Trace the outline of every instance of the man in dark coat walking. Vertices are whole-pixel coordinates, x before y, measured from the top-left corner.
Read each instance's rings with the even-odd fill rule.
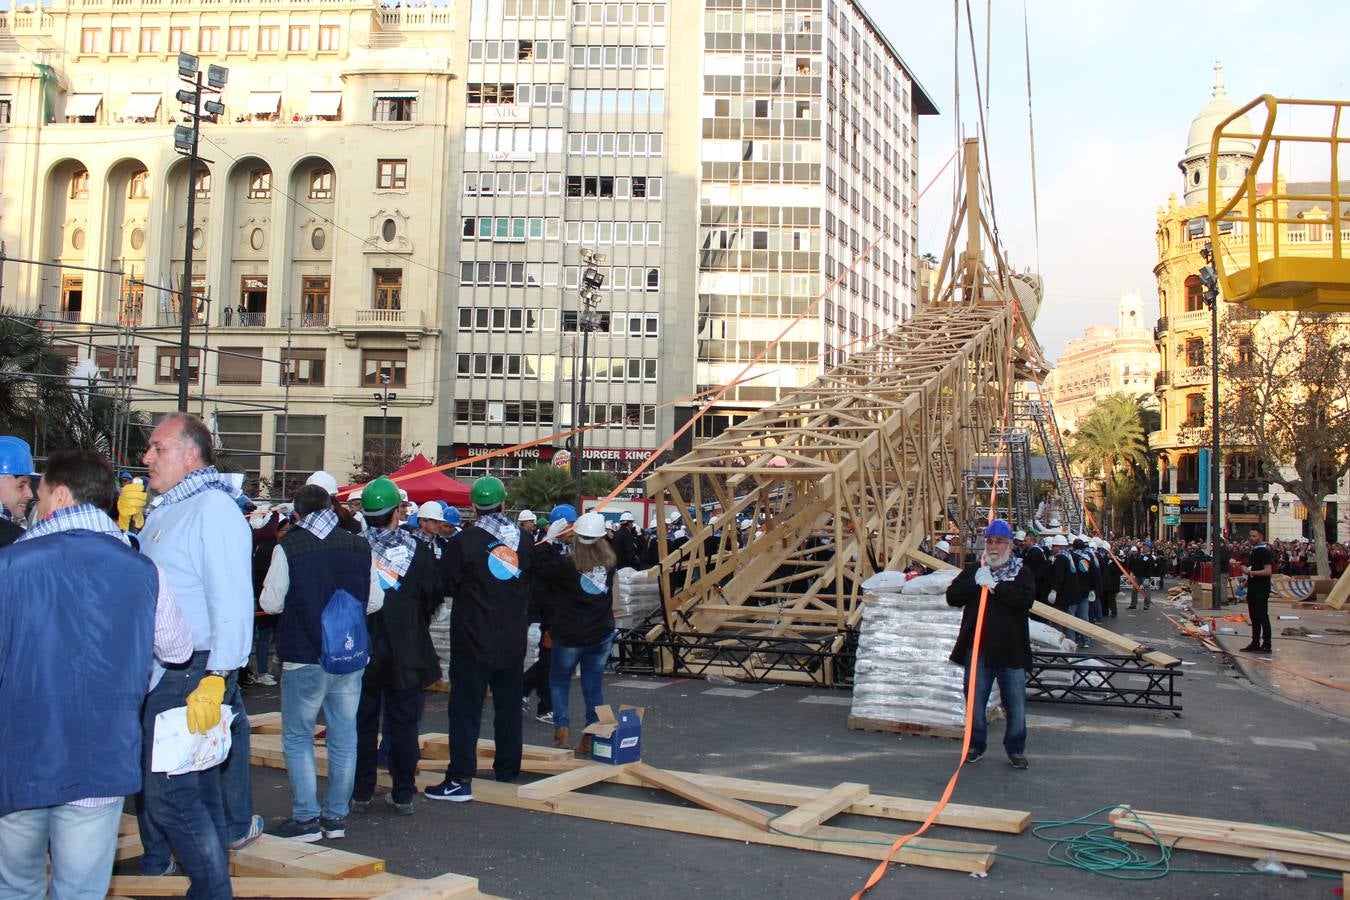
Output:
[[[960,632],[949,659],[964,666],[967,693],[972,675],[976,686],[973,706],[970,744],[965,763],[977,763],[985,753],[987,736],[986,706],[995,680],[998,684],[1007,720],[1003,744],[1011,765],[1019,770],[1029,768],[1025,755],[1026,733],[1026,671],[1031,665],[1028,615],[1035,598],[1036,584],[1034,575],[1012,551],[1012,533],[1006,520],[994,519],[984,532],[985,548],[980,567],[964,569],[947,589],[947,604],[963,609]],[[982,604],[984,612],[978,655],[973,653],[977,618]]]

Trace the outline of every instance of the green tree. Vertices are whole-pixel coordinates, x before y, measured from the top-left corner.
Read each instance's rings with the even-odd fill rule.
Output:
[[[546,510],[559,503],[569,503],[575,500],[575,483],[569,470],[556,467],[548,463],[539,463],[508,483],[508,505],[514,509]]]
[[[1150,466],[1143,410],[1139,399],[1123,393],[1116,393],[1105,397],[1095,405],[1087,417],[1081,421],[1070,442],[1070,458],[1080,465],[1086,476],[1100,485],[1106,508],[1104,525],[1115,530],[1122,509],[1128,509],[1147,492],[1147,476]],[[1129,484],[1143,481],[1142,489]]]
[[[139,462],[147,444],[151,423],[147,414],[131,409],[124,399],[116,396],[107,381],[98,377],[72,385],[69,359],[57,351],[57,340],[36,316],[0,316],[0,432],[28,439],[36,454],[43,457],[56,450],[75,448],[92,449],[108,457],[117,466]]]
[[[1326,499],[1350,470],[1350,327],[1343,316],[1313,313],[1280,313],[1259,317],[1229,316],[1221,332],[1220,378],[1225,388],[1220,397],[1220,435],[1227,448],[1250,448],[1259,458],[1265,479],[1280,485],[1305,505],[1310,525],[1324,523]],[[1312,527],[1318,576],[1328,577],[1330,571],[1325,527]]]
[[[582,475],[582,494],[590,497],[603,497],[609,494],[619,483],[619,479],[609,472],[599,471],[590,471]]]

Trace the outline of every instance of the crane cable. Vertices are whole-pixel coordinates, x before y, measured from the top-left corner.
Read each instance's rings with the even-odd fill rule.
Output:
[[[1025,63],[1030,163],[1030,180],[1032,196],[1033,227],[1037,275],[1041,273],[1039,234],[1039,211],[1036,158],[1035,150],[1031,71],[1029,44],[1029,28],[1027,4],[1024,0],[1024,49]]]

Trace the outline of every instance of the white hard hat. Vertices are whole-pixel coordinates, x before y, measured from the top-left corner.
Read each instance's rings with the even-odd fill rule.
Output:
[[[679,521],[680,515],[678,510],[671,510],[667,515],[664,522],[669,526]]]
[[[1068,546],[1068,541],[1064,534],[1057,534],[1052,537],[1051,542],[1051,547],[1055,546],[1064,547]]]
[[[325,489],[330,495],[334,495],[338,493],[339,487],[337,482],[333,475],[325,471],[321,470],[313,473],[305,482],[306,485],[316,485]]]
[[[537,521],[537,515],[532,511],[527,509],[521,511],[518,515],[517,519],[518,523],[533,522]]]
[[[418,514],[420,508],[418,504],[409,500],[407,512],[409,516],[416,515]]]
[[[619,522],[610,520],[606,522],[606,527],[607,531],[612,532],[617,531],[619,527]]]
[[[751,519],[742,519],[738,524],[739,529],[743,531],[751,528],[753,523]]]
[[[1027,535],[1026,530],[1019,529],[1015,532],[1014,539],[1020,541],[1026,539]]]
[[[445,522],[444,509],[440,503],[435,501],[430,501],[421,505],[418,513],[420,521],[430,521]]]
[[[626,511],[620,514],[619,523],[634,522],[634,517],[632,513]]]
[[[408,492],[404,489],[399,488],[399,493],[401,501],[405,503],[409,501],[409,497]]]
[[[936,545],[936,549],[943,552],[951,552],[951,546],[947,540],[939,540]]]
[[[575,536],[584,543],[590,543],[605,536],[606,530],[606,520],[602,513],[595,512],[588,512],[578,517],[574,527]]]

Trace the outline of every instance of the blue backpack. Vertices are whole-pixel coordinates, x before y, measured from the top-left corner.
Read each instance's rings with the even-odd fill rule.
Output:
[[[363,604],[346,590],[338,589],[328,601],[321,616],[321,633],[322,641],[320,664],[325,672],[336,675],[351,673],[365,668],[369,661],[369,641]]]

